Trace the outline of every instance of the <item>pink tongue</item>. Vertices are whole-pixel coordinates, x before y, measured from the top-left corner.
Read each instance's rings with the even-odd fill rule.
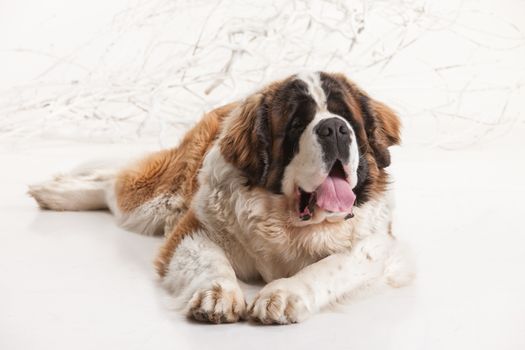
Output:
[[[338,212],[348,212],[352,207],[356,198],[355,194],[353,192],[349,183],[342,178],[336,177],[328,176],[324,182],[319,187],[316,191],[317,205],[321,208],[329,211]]]

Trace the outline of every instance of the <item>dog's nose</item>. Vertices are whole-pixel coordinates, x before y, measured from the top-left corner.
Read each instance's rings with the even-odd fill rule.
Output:
[[[349,146],[351,143],[351,131],[346,121],[338,117],[334,117],[321,120],[314,130],[317,135],[317,139],[323,150],[323,157],[328,164],[332,164],[334,160],[338,159],[345,163],[349,162]]]
[[[329,138],[337,139],[341,137],[345,138],[349,134],[349,130],[346,124],[343,120],[334,117],[321,121],[317,127],[316,132],[319,137],[324,139]]]

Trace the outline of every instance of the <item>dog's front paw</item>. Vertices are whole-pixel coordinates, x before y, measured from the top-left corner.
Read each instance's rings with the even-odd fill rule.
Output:
[[[253,319],[264,324],[287,324],[300,322],[307,318],[310,314],[310,310],[304,297],[299,294],[299,290],[290,279],[279,279],[268,284],[259,292],[249,309],[249,316]]]
[[[216,323],[229,323],[236,322],[243,317],[246,309],[246,304],[242,292],[238,286],[228,283],[216,282],[209,288],[202,289],[195,292],[189,303],[187,315],[198,321]]]

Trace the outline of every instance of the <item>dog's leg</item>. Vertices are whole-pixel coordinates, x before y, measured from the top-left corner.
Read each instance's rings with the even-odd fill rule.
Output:
[[[265,324],[285,324],[298,322],[303,320],[311,314],[357,290],[368,285],[382,280],[393,286],[398,287],[410,282],[413,276],[412,266],[408,255],[399,247],[397,242],[389,236],[376,234],[360,242],[351,252],[343,254],[334,254],[306,267],[290,278],[284,278],[273,281],[264,287],[257,296],[248,311],[251,317]]]
[[[242,318],[246,307],[245,300],[234,271],[222,248],[210,240],[204,228],[199,226],[190,210],[179,223],[174,231],[167,239],[156,262],[159,272],[163,279],[162,284],[175,295],[178,309],[183,309],[188,316],[200,321],[216,323],[229,322],[235,322]]]
[[[108,203],[108,194],[113,192],[113,183],[117,170],[113,167],[94,165],[86,165],[71,172],[63,174],[57,175],[50,180],[35,184],[29,186],[28,192],[37,202],[42,209],[46,209],[62,211],[75,211],[90,210],[107,209],[112,206],[112,203]]]

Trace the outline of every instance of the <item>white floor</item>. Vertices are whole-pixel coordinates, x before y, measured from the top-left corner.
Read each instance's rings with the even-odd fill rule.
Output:
[[[410,242],[418,257],[419,276],[413,286],[397,290],[389,290],[355,300],[346,307],[316,315],[302,324],[279,327],[263,327],[248,323],[214,326],[193,323],[169,310],[169,297],[157,284],[151,262],[161,242],[158,238],[143,237],[117,228],[106,212],[64,213],[40,211],[25,193],[25,184],[40,180],[58,170],[65,170],[85,159],[128,153],[130,146],[53,144],[45,143],[28,147],[11,147],[0,152],[0,350],[29,349],[273,349],[525,349],[525,204],[525,173],[522,131],[516,131],[504,139],[470,149],[450,151],[410,147],[395,149],[392,171],[396,178],[398,205],[396,230],[399,237]],[[251,296],[257,287],[248,287]]]

